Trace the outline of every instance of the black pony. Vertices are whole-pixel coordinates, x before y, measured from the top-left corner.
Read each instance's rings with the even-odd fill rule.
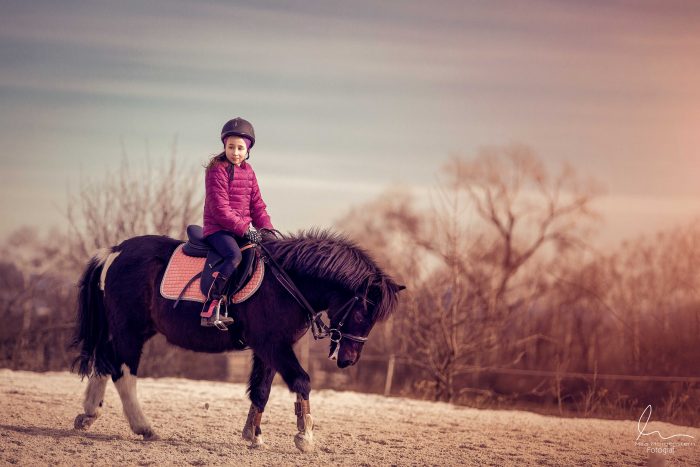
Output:
[[[129,239],[115,247],[101,251],[89,263],[81,279],[75,344],[81,346],[81,352],[76,361],[81,375],[89,378],[84,401],[84,413],[75,418],[75,428],[86,429],[98,418],[108,378],[114,381],[132,430],[146,439],[158,438],[141,409],[136,396],[136,375],[144,343],[158,332],[164,334],[169,342],[186,349],[203,352],[219,352],[242,349],[247,344],[253,351],[253,363],[249,381],[250,410],[241,436],[256,446],[262,446],[260,420],[268,399],[274,375],[279,372],[291,391],[297,394],[295,409],[298,431],[294,442],[301,451],[313,449],[313,422],[309,409],[310,379],[291,348],[308,330],[310,323],[309,313],[272,274],[267,273],[258,292],[245,302],[235,305],[236,324],[227,332],[200,326],[201,303],[181,302],[175,309],[172,301],[162,297],[158,289],[169,259],[181,241],[162,236],[141,236]],[[342,368],[355,364],[359,359],[364,340],[376,322],[389,317],[397,303],[397,294],[403,287],[398,285],[375,264],[368,254],[344,237],[324,231],[312,231],[297,235],[265,240],[265,248],[286,273],[316,312],[326,310],[332,328],[339,329],[330,350],[337,353],[337,365]],[[343,333],[351,338],[339,338]]]

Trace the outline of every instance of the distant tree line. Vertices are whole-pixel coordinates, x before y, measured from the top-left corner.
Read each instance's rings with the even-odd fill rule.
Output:
[[[350,213],[338,224],[371,252],[408,287],[398,312],[383,328],[382,342],[375,348],[376,339],[371,339],[364,352],[397,355],[397,381],[404,384],[396,390],[437,400],[496,406],[503,404],[548,405],[563,413],[633,416],[652,403],[660,418],[695,423],[700,419],[700,291],[700,223],[625,242],[611,253],[598,253],[589,242],[597,217],[591,205],[599,190],[594,182],[584,182],[567,166],[553,175],[526,146],[486,148],[473,158],[454,157],[443,167],[438,188],[429,201],[406,191],[391,191]],[[657,376],[695,376],[691,381],[656,381]],[[630,374],[640,378],[616,378]]]

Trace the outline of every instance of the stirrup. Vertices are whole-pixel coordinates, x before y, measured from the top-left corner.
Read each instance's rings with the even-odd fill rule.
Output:
[[[234,319],[226,315],[222,316],[220,312],[222,302],[226,299],[222,296],[217,304],[215,310],[212,317],[206,318],[202,318],[201,323],[202,326],[213,326],[222,331],[227,331],[228,329],[227,325],[234,324]]]
[[[221,331],[228,331],[228,328],[224,322],[220,320],[216,320],[215,322],[214,320],[214,326]]]
[[[222,317],[217,321],[212,318],[206,318],[202,317],[199,324],[203,327],[217,327],[223,331],[227,330],[220,327],[221,325],[226,326],[233,324],[236,321],[229,317]],[[217,322],[222,323],[217,325]]]

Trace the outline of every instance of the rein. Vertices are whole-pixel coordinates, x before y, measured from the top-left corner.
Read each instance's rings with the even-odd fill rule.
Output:
[[[324,322],[322,317],[323,311],[316,312],[283,268],[278,263],[265,245],[258,243],[264,252],[263,259],[265,262],[272,265],[271,271],[278,281],[283,287],[307,313],[312,331],[314,339],[317,340],[329,337],[330,341],[339,345],[341,339],[345,338],[352,341],[363,343],[367,341],[367,337],[364,337],[342,332],[340,331],[353,307],[352,305],[362,298],[354,294],[338,311],[337,315],[344,313],[336,328],[332,328]]]

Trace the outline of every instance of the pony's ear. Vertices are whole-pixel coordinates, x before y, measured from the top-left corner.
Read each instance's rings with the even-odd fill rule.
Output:
[[[406,286],[404,285],[398,285],[398,291],[396,292],[399,292],[406,289]]]

